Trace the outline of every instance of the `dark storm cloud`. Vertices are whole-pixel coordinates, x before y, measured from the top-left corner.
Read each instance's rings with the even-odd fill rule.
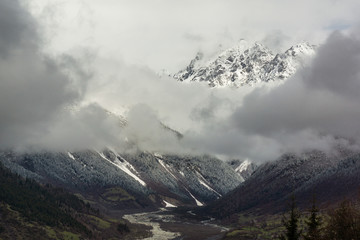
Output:
[[[329,38],[326,44],[320,48],[318,56],[315,60],[308,76],[306,76],[305,82],[310,88],[313,87],[320,89],[325,89],[345,97],[355,97],[359,96],[360,86],[359,65],[360,67],[360,40],[359,36],[353,33],[349,36],[345,36],[339,32],[334,32]]]
[[[69,81],[59,70],[54,62],[39,53],[38,42],[35,23],[31,17],[23,8],[18,1],[0,0],[0,50],[2,54],[2,58],[0,58],[0,110],[1,114],[0,123],[0,129],[1,143],[2,147],[7,147],[22,141],[26,142],[32,138],[36,139],[40,132],[46,132],[46,122],[51,118],[53,113],[66,102],[70,101],[76,97],[68,87]]]
[[[12,51],[20,46],[25,47],[35,47],[37,40],[37,36],[35,27],[34,22],[29,13],[22,8],[17,0],[14,1],[10,0],[1,0],[0,5],[0,56],[5,57]]]

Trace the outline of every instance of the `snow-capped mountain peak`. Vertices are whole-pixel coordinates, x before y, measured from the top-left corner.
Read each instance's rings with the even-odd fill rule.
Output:
[[[295,73],[297,69],[303,65],[306,58],[315,54],[315,47],[306,42],[293,46],[283,53],[274,54],[271,50],[262,44],[257,42],[252,45],[242,39],[238,44],[222,52],[217,56],[207,61],[203,59],[204,55],[199,52],[196,56],[185,69],[174,75],[174,78],[180,81],[190,82],[193,81],[203,81],[208,82],[209,86],[214,87],[230,86],[231,87],[240,87],[246,85],[254,85],[258,83],[287,79]]]

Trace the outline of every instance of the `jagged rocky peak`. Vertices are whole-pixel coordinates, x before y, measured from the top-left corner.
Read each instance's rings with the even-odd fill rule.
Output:
[[[262,44],[257,42],[252,45],[242,39],[238,44],[222,52],[214,58],[205,61],[203,53],[198,53],[186,68],[174,75],[174,78],[180,81],[197,82],[203,81],[208,82],[209,86],[214,87],[228,86],[233,87],[240,87],[246,85],[254,85],[258,83],[281,80],[287,79],[295,73],[297,69],[303,65],[306,58],[315,54],[315,47],[306,42],[293,46],[283,53],[274,54],[271,50]]]

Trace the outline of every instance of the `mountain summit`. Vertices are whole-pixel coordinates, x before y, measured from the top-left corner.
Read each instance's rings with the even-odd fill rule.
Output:
[[[205,61],[203,53],[198,53],[186,68],[173,75],[176,80],[187,82],[196,81],[198,82],[203,81],[208,82],[210,87],[220,87],[224,86],[235,87],[240,87],[246,85],[254,85],[258,83],[287,79],[295,73],[298,68],[304,64],[304,60],[315,54],[315,46],[305,42],[291,47],[283,53],[274,54],[270,49],[259,43],[249,44],[243,40],[235,46],[224,51],[214,58],[208,61]]]

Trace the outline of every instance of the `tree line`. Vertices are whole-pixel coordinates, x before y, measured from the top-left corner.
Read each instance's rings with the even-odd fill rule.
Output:
[[[295,197],[292,195],[289,205],[289,211],[287,215],[283,217],[283,224],[285,228],[284,233],[279,236],[279,240],[360,240],[360,206],[359,201],[344,200],[334,208],[327,211],[326,215],[321,214],[316,204],[315,196],[313,197],[312,206],[308,215],[305,221],[305,225],[301,228],[300,223],[300,219],[302,214],[296,205]]]
[[[60,188],[55,188],[48,184],[43,186],[30,179],[25,179],[7,169],[0,164],[0,202],[3,206],[8,205],[11,209],[20,213],[27,221],[32,222],[32,221],[52,227],[71,228],[88,236],[91,236],[91,231],[84,225],[76,219],[75,214],[96,212],[90,206],[89,204],[85,204],[82,200]],[[7,213],[6,207],[0,209],[0,217]],[[5,226],[0,226],[0,232],[3,232]]]

